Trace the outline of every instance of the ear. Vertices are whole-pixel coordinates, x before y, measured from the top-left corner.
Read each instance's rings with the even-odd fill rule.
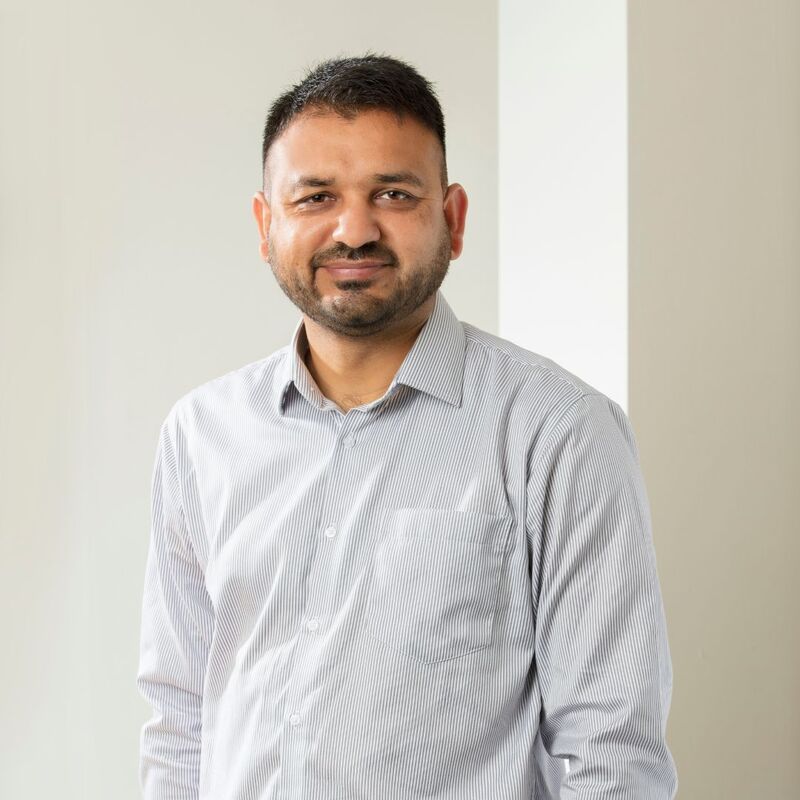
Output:
[[[257,225],[260,239],[259,250],[263,260],[268,263],[269,245],[269,234],[271,218],[271,210],[263,192],[258,190],[253,197],[252,208]]]
[[[457,183],[449,185],[444,196],[443,208],[447,224],[450,232],[451,246],[451,259],[456,259],[461,254],[463,247],[463,240],[468,202],[467,195],[463,187]]]

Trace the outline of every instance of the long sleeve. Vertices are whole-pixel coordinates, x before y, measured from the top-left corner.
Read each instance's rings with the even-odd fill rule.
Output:
[[[175,407],[161,427],[152,479],[151,534],[146,568],[142,615],[140,658],[137,685],[141,694],[152,706],[153,714],[141,731],[139,777],[145,800],[190,800],[199,797],[202,715],[202,693],[213,620],[212,607],[205,587],[203,571],[196,557],[187,528],[182,500],[180,476],[186,457]]]
[[[538,533],[538,574],[533,588],[536,611],[535,661],[541,696],[540,736],[549,756],[567,759],[567,768],[558,797],[573,800],[671,800],[678,788],[675,766],[664,739],[672,686],[671,663],[652,538],[649,509],[632,428],[621,407],[602,394],[579,397],[557,424],[530,468],[528,522]]]

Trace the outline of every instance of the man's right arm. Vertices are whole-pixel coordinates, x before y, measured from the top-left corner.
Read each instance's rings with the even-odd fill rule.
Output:
[[[187,455],[181,436],[176,411],[174,407],[161,427],[152,478],[151,511],[151,533],[146,569],[142,615],[140,657],[137,685],[141,694],[152,706],[153,714],[143,727],[141,735],[139,778],[145,800],[197,800],[199,789],[202,719],[202,696],[206,665],[213,627],[213,610],[205,585],[204,576],[188,534],[179,476]]]

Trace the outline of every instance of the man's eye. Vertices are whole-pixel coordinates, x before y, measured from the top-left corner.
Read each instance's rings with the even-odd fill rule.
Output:
[[[294,205],[299,208],[312,205],[322,205],[331,197],[326,193],[316,193],[314,194],[295,201]]]
[[[392,200],[407,200],[411,199],[411,195],[405,192],[398,190],[387,190],[383,192],[378,196],[385,196]]]

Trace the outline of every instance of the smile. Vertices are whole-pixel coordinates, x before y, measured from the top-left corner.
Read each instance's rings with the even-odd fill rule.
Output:
[[[354,262],[333,262],[323,266],[330,276],[336,279],[343,279],[364,278],[369,277],[388,265],[377,262],[360,262],[360,266],[354,266]]]

